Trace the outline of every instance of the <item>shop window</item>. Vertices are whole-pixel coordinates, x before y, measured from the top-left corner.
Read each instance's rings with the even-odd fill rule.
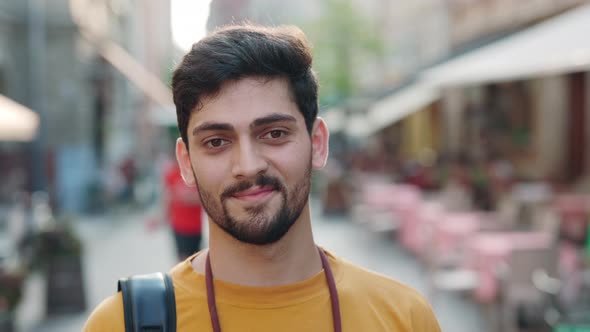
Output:
[[[533,129],[533,113],[529,86],[524,82],[513,82],[488,86],[485,95],[485,119],[482,123],[482,135],[489,136],[491,147],[499,153],[506,155],[516,155],[531,152]]]

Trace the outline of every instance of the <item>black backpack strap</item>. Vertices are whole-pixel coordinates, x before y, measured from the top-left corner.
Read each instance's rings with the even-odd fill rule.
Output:
[[[118,291],[122,292],[124,308],[124,316],[126,332],[176,332],[176,314],[175,299],[173,285],[171,278],[168,274],[158,273],[144,275],[138,275],[127,278],[123,278],[118,281]]]

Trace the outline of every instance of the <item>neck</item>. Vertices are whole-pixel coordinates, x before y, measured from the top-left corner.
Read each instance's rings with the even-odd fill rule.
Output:
[[[247,286],[261,287],[278,286],[302,281],[312,277],[322,270],[321,261],[314,241],[311,229],[309,206],[307,204],[299,218],[285,235],[278,242],[267,245],[254,245],[241,242],[232,237],[219,227],[215,222],[209,221],[210,243],[209,252],[213,274],[216,279],[231,283]],[[196,256],[192,263],[194,269],[204,275],[206,254]]]

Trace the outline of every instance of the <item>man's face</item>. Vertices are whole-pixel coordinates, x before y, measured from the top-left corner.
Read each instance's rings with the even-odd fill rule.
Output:
[[[269,79],[246,78],[224,86],[218,96],[204,100],[203,108],[193,113],[187,126],[190,154],[180,139],[177,145],[177,156],[185,180],[189,185],[197,184],[202,203],[212,221],[239,241],[262,245],[276,242],[283,237],[300,216],[308,201],[312,168],[322,168],[327,156],[328,132],[322,120],[317,120],[310,136],[303,118],[289,92],[287,81],[282,79]]]

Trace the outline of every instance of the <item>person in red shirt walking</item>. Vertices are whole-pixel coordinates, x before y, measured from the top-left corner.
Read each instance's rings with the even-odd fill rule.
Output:
[[[180,169],[177,163],[171,163],[164,168],[164,206],[166,214],[174,235],[178,258],[180,261],[184,260],[201,249],[202,229],[202,207],[196,187],[190,187],[186,185],[181,175]]]

